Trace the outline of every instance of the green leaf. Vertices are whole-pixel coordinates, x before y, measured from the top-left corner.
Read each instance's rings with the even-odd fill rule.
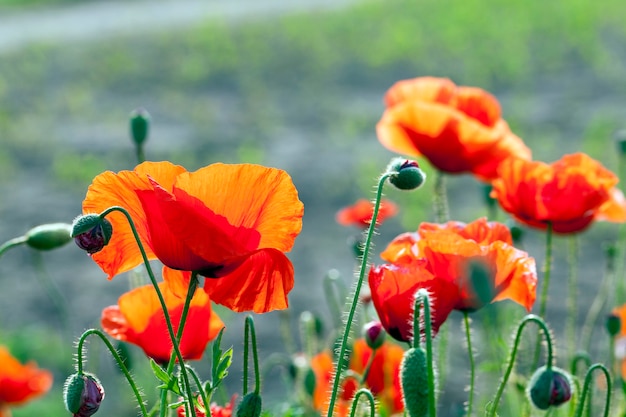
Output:
[[[169,374],[159,365],[151,358],[150,359],[150,365],[152,369],[155,376],[160,380],[166,384],[166,385],[169,384],[171,378]]]

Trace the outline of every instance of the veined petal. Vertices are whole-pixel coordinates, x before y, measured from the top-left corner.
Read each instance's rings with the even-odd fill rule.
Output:
[[[467,87],[463,86],[457,88],[453,103],[457,109],[486,126],[494,127],[501,118],[501,111],[500,106],[496,98],[491,94],[482,89],[475,87]]]
[[[294,286],[294,273],[292,264],[281,251],[271,248],[259,250],[234,261],[231,265],[227,264],[224,266],[225,274],[216,279],[206,278],[204,287],[214,302],[221,304],[236,312],[251,311],[262,313],[278,309],[284,309],[288,307],[287,295]]]

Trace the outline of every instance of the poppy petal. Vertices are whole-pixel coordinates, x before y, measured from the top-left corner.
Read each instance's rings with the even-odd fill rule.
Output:
[[[5,405],[18,405],[47,392],[52,387],[53,381],[53,377],[52,373],[46,370],[38,368],[34,362],[23,364],[11,355],[6,347],[0,346],[0,379],[0,410]]]
[[[456,91],[456,85],[450,80],[445,78],[429,77],[419,77],[412,79],[397,81],[386,93],[384,99],[387,107],[391,107],[399,103],[407,101],[415,101],[436,102],[446,104],[452,100]]]
[[[226,274],[215,279],[207,278],[204,287],[215,303],[223,305],[236,312],[247,311],[253,311],[257,313],[262,313],[278,309],[284,309],[288,307],[287,295],[294,286],[294,273],[292,264],[282,252],[273,248],[261,249],[234,261],[231,265],[225,265]]]

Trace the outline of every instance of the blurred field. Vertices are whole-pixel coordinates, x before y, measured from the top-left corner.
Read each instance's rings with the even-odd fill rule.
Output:
[[[500,98],[505,118],[533,151],[535,159],[550,161],[580,149],[616,169],[613,133],[626,126],[626,25],[626,3],[621,0],[604,0],[601,5],[584,0],[555,0],[550,2],[478,0],[395,0],[366,2],[340,10],[234,21],[212,20],[186,29],[118,36],[104,33],[101,40],[31,45],[0,56],[0,232],[3,241],[19,235],[36,224],[70,220],[80,212],[80,202],[93,176],[104,170],[131,169],[136,163],[128,136],[127,117],[131,110],[142,105],[152,114],[152,132],[147,147],[148,160],[169,160],[192,170],[213,162],[256,162],[285,169],[292,175],[305,207],[304,228],[291,255],[296,269],[296,286],[291,296],[293,323],[301,311],[310,309],[328,319],[322,299],[321,279],[328,269],[337,268],[349,282],[354,266],[346,241],[354,232],[334,224],[335,210],[361,197],[371,197],[374,180],[393,155],[377,143],[374,127],[383,110],[382,95],[397,80],[423,75],[447,76],[458,84],[484,87]],[[53,253],[43,254],[42,272],[32,265],[38,256],[20,248],[3,257],[0,266],[0,341],[13,347],[20,356],[35,358],[41,366],[55,370],[55,389],[43,400],[14,411],[14,417],[65,415],[60,398],[61,382],[71,370],[72,340],[85,328],[98,325],[100,311],[129,287],[125,276],[108,283],[100,270],[72,245]],[[616,226],[598,224],[581,239],[581,319],[596,291],[602,268],[600,243],[615,236]],[[415,229],[420,221],[433,220],[431,206],[432,183],[413,195],[388,190],[387,196],[402,205],[401,217],[385,224],[376,240],[378,249],[399,232]],[[89,363],[101,376],[108,394],[99,415],[135,415],[130,395],[96,343]],[[452,218],[468,222],[486,213],[480,201],[481,185],[468,176],[448,178]],[[564,311],[564,251],[557,251],[549,319],[557,330]],[[278,312],[258,317],[262,356],[282,347],[277,337]],[[69,319],[64,330],[62,317],[37,280],[46,276],[61,289]],[[454,403],[464,401],[465,370],[444,389]],[[242,319],[233,316],[226,334],[240,356]],[[543,236],[530,232],[526,249],[542,264]],[[136,370],[153,396],[148,369]],[[269,384],[265,388],[276,397],[282,390]],[[239,377],[234,370],[232,389],[240,389]],[[454,319],[450,325],[454,334],[460,328]]]

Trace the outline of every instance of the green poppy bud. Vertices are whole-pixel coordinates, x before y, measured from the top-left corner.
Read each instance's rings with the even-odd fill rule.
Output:
[[[620,317],[614,314],[610,314],[607,318],[605,323],[607,331],[608,331],[609,335],[614,336],[618,335],[620,333],[621,327],[621,321]]]
[[[90,214],[77,217],[72,224],[72,236],[79,247],[91,254],[98,252],[104,248],[109,242],[113,233],[113,229],[110,222],[96,214]]]
[[[372,321],[364,325],[363,330],[363,336],[367,344],[370,348],[374,350],[380,348],[383,344],[385,340],[386,333],[382,325],[379,321]]]
[[[413,190],[422,186],[426,179],[426,175],[419,167],[418,162],[401,158],[394,158],[387,167],[387,172],[391,174],[389,178],[390,183],[400,190]]]
[[[546,410],[553,406],[557,407],[571,399],[572,393],[570,377],[561,369],[555,367],[547,368],[544,366],[535,371],[528,385],[528,389],[527,394],[534,406],[542,410]]]
[[[104,397],[105,393],[99,381],[94,375],[85,373],[76,373],[68,377],[64,385],[63,393],[66,409],[73,414],[73,417],[90,417],[98,411],[101,402]]]
[[[65,245],[72,239],[71,234],[72,226],[65,223],[52,223],[34,227],[25,234],[26,240],[26,244],[31,247],[38,250],[50,250],[58,248]]]
[[[146,110],[142,108],[138,108],[131,112],[130,119],[130,127],[131,135],[132,139],[137,146],[141,146],[147,138],[149,129],[150,115]]]
[[[426,417],[428,414],[429,397],[427,359],[425,350],[421,348],[411,348],[405,352],[400,367],[400,371],[402,394],[406,410],[407,410],[409,417]]]
[[[254,392],[250,392],[243,397],[242,401],[237,408],[236,417],[259,417],[261,413],[262,409],[262,400],[259,394]]]

